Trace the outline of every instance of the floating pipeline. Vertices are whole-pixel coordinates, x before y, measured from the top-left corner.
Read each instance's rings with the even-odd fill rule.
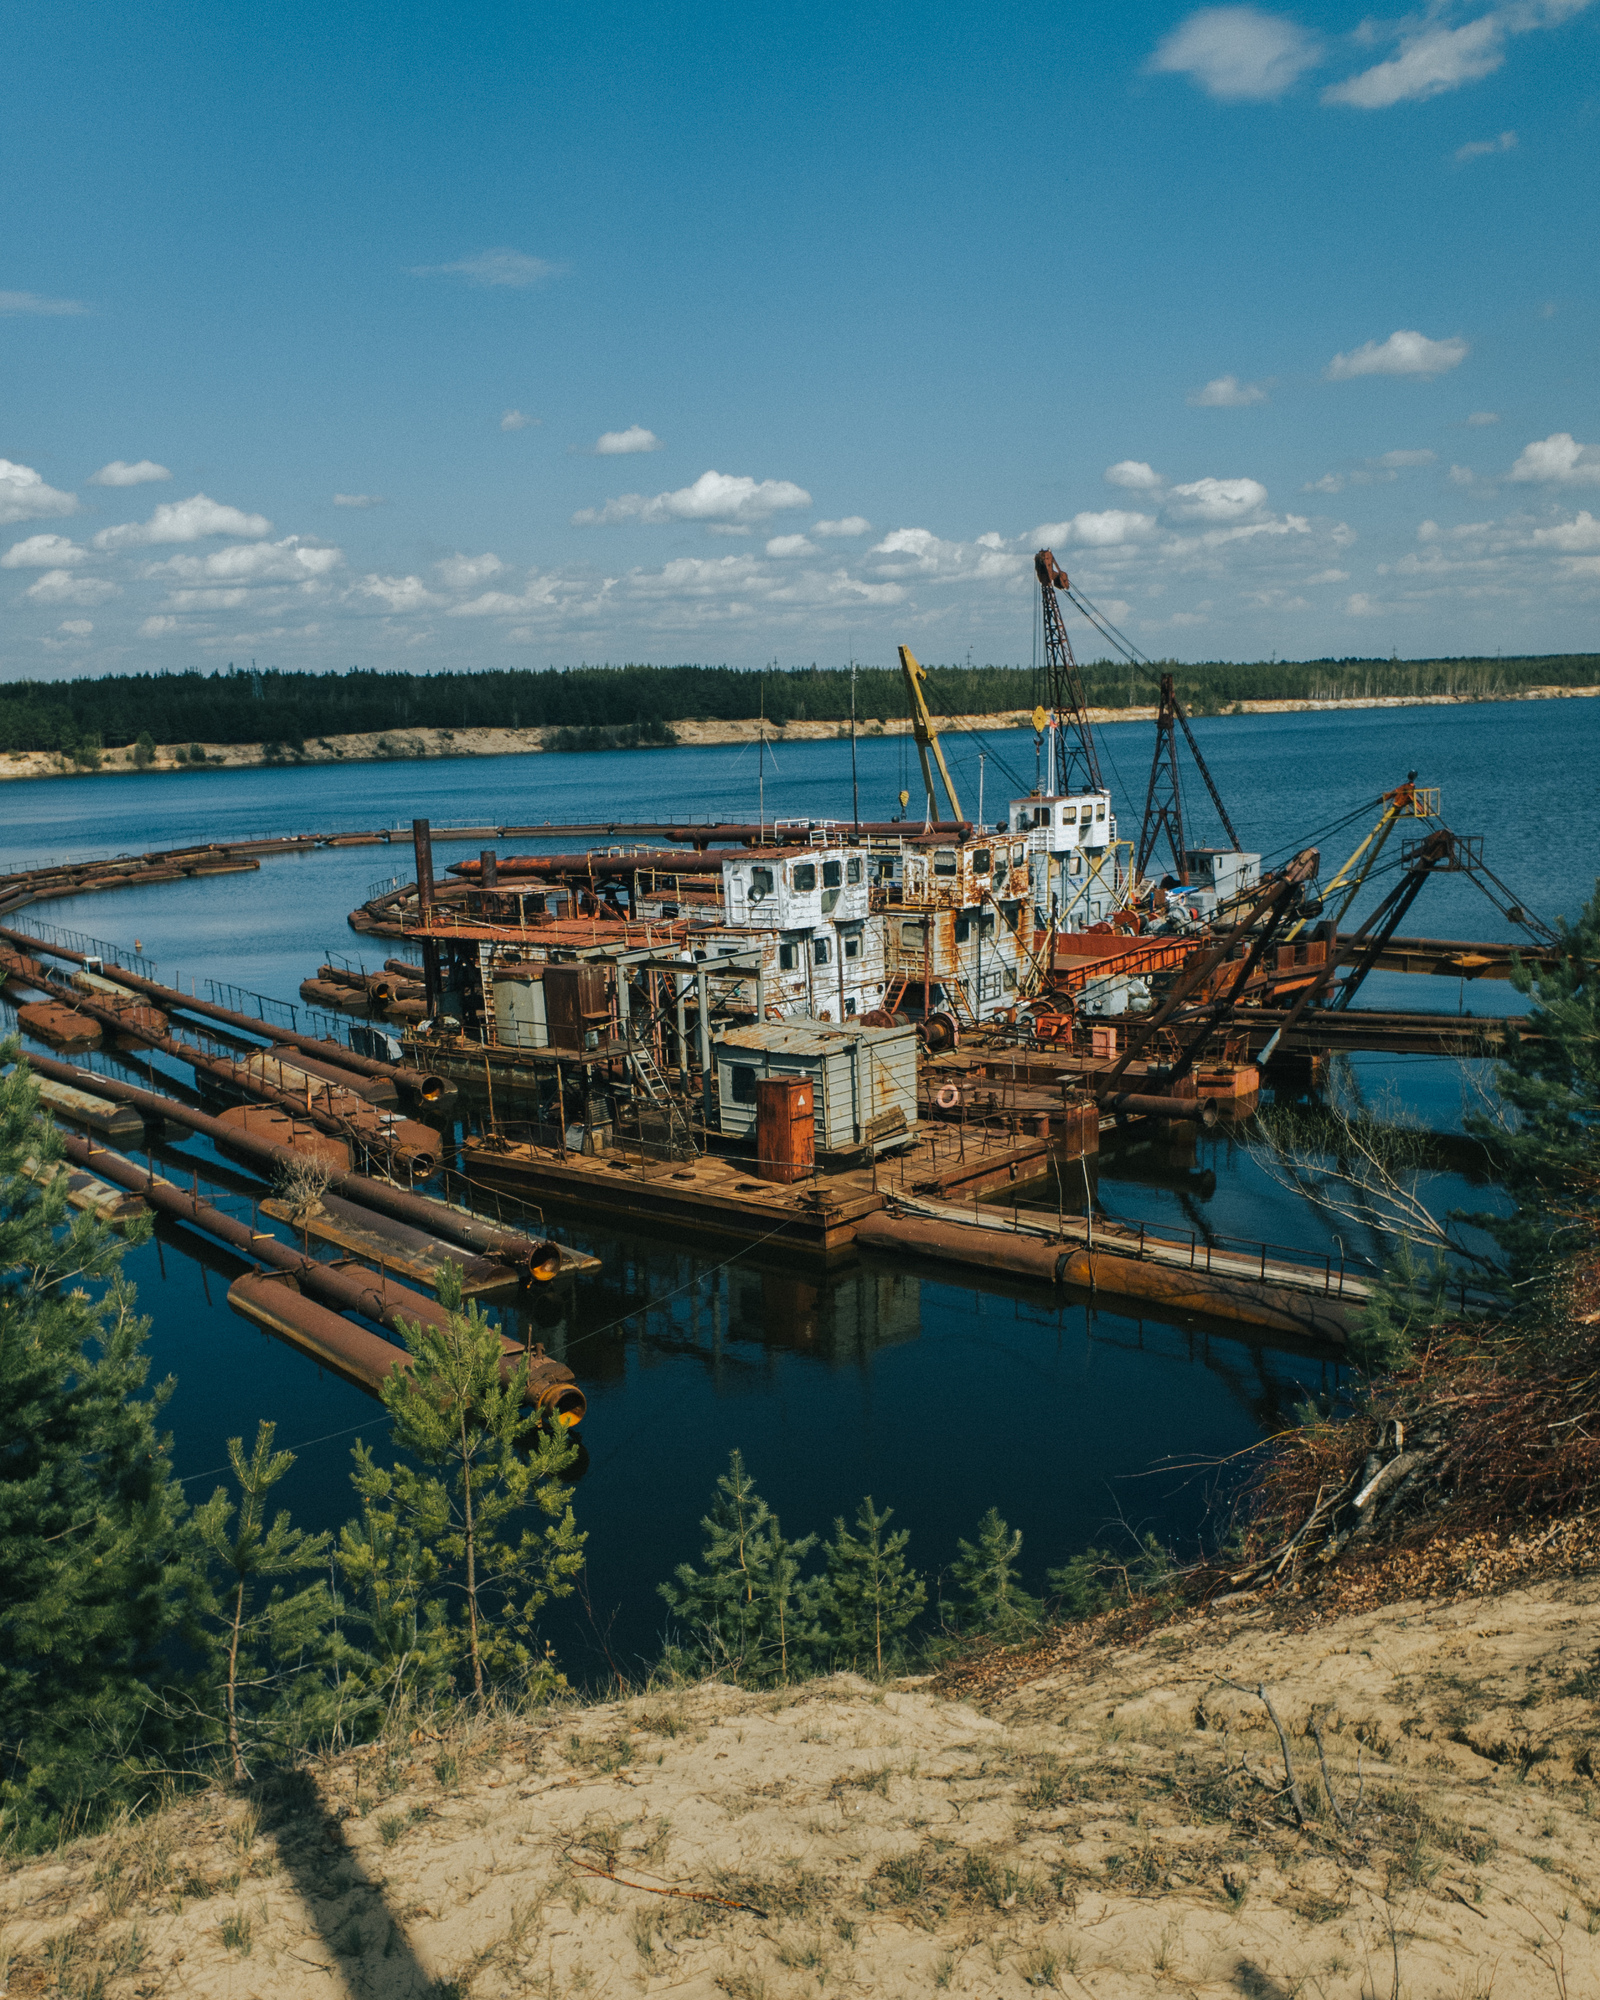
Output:
[[[308,1082],[304,1097],[277,1088],[236,1059],[226,1062],[100,1005],[98,1001],[80,993],[72,1004],[93,1020],[185,1064],[223,1088],[256,1099],[294,1118],[301,1118],[337,1140],[352,1140],[382,1154],[423,1180],[436,1170],[440,1148],[439,1134],[431,1128],[381,1112],[362,1099],[347,1096],[342,1104],[334,1104],[332,1083],[322,1085],[323,1104],[318,1104]]]
[[[1349,1336],[1348,1306],[1338,1300],[1270,1281],[1262,1282],[1163,1265],[1102,1247],[1076,1247],[995,1229],[879,1214],[862,1221],[855,1238],[858,1247],[923,1257],[1030,1278],[1046,1283],[1146,1301],[1167,1310],[1185,1311],[1343,1346]]]
[[[233,1026],[276,1045],[292,1047],[354,1076],[392,1083],[416,1101],[447,1117],[456,1100],[455,1086],[432,1074],[402,1065],[387,1064],[344,1048],[341,1044],[278,1027],[257,1018],[190,995],[117,966],[118,982],[161,1003],[166,1009]],[[0,926],[0,936],[26,951],[78,964],[85,964],[85,955],[57,946],[47,945],[22,933]]]
[[[373,1379],[368,1336],[338,1316],[355,1312],[404,1337],[404,1327],[419,1325],[444,1332],[449,1326],[449,1312],[432,1297],[392,1282],[385,1275],[326,1264],[222,1212],[190,1192],[89,1141],[67,1133],[62,1140],[67,1159],[135,1195],[159,1213],[200,1230],[253,1261],[270,1265],[301,1293],[331,1309],[327,1316],[360,1337],[346,1359],[359,1357],[363,1386],[375,1387],[398,1365],[409,1365],[410,1356],[387,1341],[380,1341],[382,1367]],[[581,1421],[587,1405],[570,1369],[537,1349],[527,1350],[529,1366],[527,1400],[569,1427]],[[502,1381],[509,1381],[526,1354],[520,1344],[502,1335]]]
[[[560,1269],[560,1246],[490,1225],[448,1204],[354,1172],[336,1172],[329,1184],[333,1191],[360,1205],[484,1256],[496,1258],[540,1282],[555,1276]],[[40,1075],[49,1076],[195,1132],[271,1170],[301,1165],[304,1155],[172,1098],[43,1057],[30,1055],[25,1059]]]

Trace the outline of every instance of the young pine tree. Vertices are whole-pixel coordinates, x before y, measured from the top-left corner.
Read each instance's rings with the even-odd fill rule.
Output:
[[[905,1562],[910,1530],[887,1532],[894,1509],[877,1510],[871,1495],[860,1502],[853,1535],[841,1517],[836,1518],[834,1539],[823,1546],[827,1569],[817,1591],[818,1620],[822,1639],[836,1659],[872,1669],[879,1676],[903,1658],[905,1637],[926,1602],[926,1586]]]
[[[342,1683],[349,1699],[391,1710],[402,1696],[442,1695],[451,1688],[454,1638],[438,1588],[445,1567],[438,1553],[423,1540],[414,1513],[398,1507],[394,1471],[380,1464],[361,1440],[353,1449],[352,1484],[361,1504],[360,1516],[341,1527],[336,1562],[348,1595],[342,1593],[337,1608],[344,1637]]]
[[[758,1493],[737,1447],[730,1454],[728,1473],[719,1476],[711,1511],[700,1523],[706,1537],[702,1552],[703,1572],[686,1563],[678,1566],[675,1582],[658,1586],[661,1595],[689,1633],[691,1648],[712,1671],[728,1667],[744,1677],[786,1679],[813,1642],[813,1589],[801,1579],[801,1563],[817,1542],[814,1535],[795,1542],[784,1537],[779,1520]]]
[[[1023,1591],[1017,1577],[1023,1539],[1021,1531],[1012,1531],[993,1506],[982,1516],[975,1541],[958,1540],[958,1554],[950,1570],[963,1595],[955,1606],[941,1606],[942,1612],[951,1613],[964,1633],[982,1632],[1000,1638],[1014,1636],[1038,1620],[1041,1609],[1039,1601]]]
[[[1491,1232],[1507,1257],[1513,1282],[1538,1279],[1554,1260],[1593,1241],[1600,1226],[1600,1173],[1596,1169],[1597,1134],[1600,1130],[1600,889],[1599,885],[1573,926],[1558,920],[1561,958],[1553,969],[1513,974],[1517,989],[1534,997],[1525,1032],[1511,1041],[1495,1077],[1500,1096],[1515,1118],[1510,1131],[1487,1114],[1467,1118],[1466,1128],[1485,1143],[1516,1206],[1509,1217],[1473,1217]]]
[[[174,1385],[169,1381],[141,1399],[149,1366],[132,1290],[116,1274],[127,1244],[96,1215],[71,1215],[63,1170],[40,1185],[24,1163],[58,1170],[61,1150],[15,1036],[0,1044],[0,1232],[0,1828],[29,1846],[112,1811],[146,1788],[142,1773],[171,1743],[167,1706],[152,1691],[165,1678],[164,1649],[173,1632],[188,1628],[204,1589],[203,1568],[157,1418]]]
[[[576,1460],[576,1448],[559,1428],[546,1428],[524,1402],[528,1375],[526,1359],[505,1371],[502,1339],[475,1303],[463,1312],[459,1268],[447,1264],[441,1269],[437,1295],[449,1314],[446,1330],[417,1324],[403,1329],[414,1366],[395,1370],[381,1391],[400,1447],[440,1476],[400,1463],[371,1488],[392,1526],[383,1530],[406,1561],[415,1544],[434,1553],[442,1566],[435,1587],[447,1593],[445,1626],[458,1674],[481,1700],[490,1682],[530,1684],[541,1672],[533,1650],[536,1614],[547,1600],[571,1594],[584,1543],[559,1476]],[[544,1526],[520,1525],[531,1506],[547,1517]]]
[[[250,1458],[246,1459],[241,1438],[228,1440],[228,1453],[239,1491],[238,1506],[221,1486],[194,1516],[199,1538],[221,1568],[218,1629],[212,1636],[218,1660],[226,1736],[233,1780],[242,1785],[249,1777],[243,1735],[257,1733],[269,1710],[286,1692],[274,1668],[321,1651],[332,1606],[327,1587],[320,1578],[286,1595],[281,1580],[322,1566],[332,1535],[308,1534],[291,1526],[288,1511],[280,1511],[268,1527],[266,1497],[295,1461],[291,1451],[273,1452],[275,1425],[262,1420]],[[265,1600],[259,1595],[262,1584],[269,1586]]]

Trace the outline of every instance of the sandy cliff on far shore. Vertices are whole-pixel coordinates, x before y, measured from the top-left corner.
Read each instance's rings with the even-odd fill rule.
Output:
[[[550,727],[526,729],[404,729],[309,738],[296,747],[267,744],[200,744],[206,770],[219,770],[539,753],[561,732]],[[166,772],[199,769],[188,757],[193,745],[159,745],[149,765],[138,766],[132,746],[104,750],[95,771],[60,753],[40,751],[0,753],[0,780],[127,774],[138,769]],[[671,723],[680,747],[752,743],[764,727],[769,742],[849,739],[848,722],[796,720],[783,725],[747,720],[688,720]],[[1237,703],[1228,713],[1245,715],[1470,704],[1480,697],[1436,695],[1322,701],[1274,700]],[[1028,729],[1030,709],[939,719],[941,731]],[[1483,700],[1539,700],[1600,697],[1600,687],[1548,687]],[[1092,709],[1089,717],[1096,724],[1153,721],[1156,710],[1147,707]],[[862,721],[859,737],[909,735],[912,726],[906,717]]]

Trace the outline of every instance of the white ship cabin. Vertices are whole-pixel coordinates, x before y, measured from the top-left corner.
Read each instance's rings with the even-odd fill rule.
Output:
[[[1117,825],[1108,790],[1068,796],[1034,793],[1010,803],[1009,829],[1027,836],[1033,901],[1040,922],[1058,931],[1080,931],[1107,920],[1127,901],[1128,872],[1117,856]]]
[[[738,933],[760,933],[767,1017],[797,1016],[844,1021],[881,1007],[886,981],[882,929],[870,921],[870,865],[866,845],[823,838],[807,844],[751,850],[727,855],[722,861],[725,926],[716,934],[732,942]],[[746,934],[737,939],[742,948],[758,941]]]
[[[1204,922],[1215,916],[1219,907],[1259,886],[1261,855],[1234,849],[1198,848],[1185,850],[1185,860],[1189,881],[1187,885],[1174,884],[1169,877],[1164,885],[1169,915],[1179,922]]]

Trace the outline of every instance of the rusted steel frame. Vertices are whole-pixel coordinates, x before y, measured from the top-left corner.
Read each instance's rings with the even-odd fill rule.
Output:
[[[1219,937],[1213,947],[1187,962],[1167,999],[1150,1019],[1129,1029],[1127,1046],[1102,1083],[1102,1093],[1109,1090],[1131,1062],[1178,1012],[1193,991],[1224,963],[1240,938],[1260,924],[1228,992],[1179,1023],[1179,1031],[1202,1030],[1192,1035],[1169,1076],[1174,1081],[1189,1073],[1212,1026],[1232,1008],[1235,996],[1250,976],[1284,920],[1293,897],[1315,873],[1319,857],[1313,848],[1297,854],[1277,877],[1258,892],[1242,920]]]
[[[354,1172],[334,1173],[328,1185],[335,1192],[364,1207],[422,1229],[436,1237],[524,1270],[538,1270],[556,1248],[552,1243],[488,1225],[454,1207]],[[40,1073],[163,1118],[262,1162],[268,1168],[293,1166],[302,1160],[302,1154],[183,1104],[179,1100],[32,1053],[25,1060]]]

